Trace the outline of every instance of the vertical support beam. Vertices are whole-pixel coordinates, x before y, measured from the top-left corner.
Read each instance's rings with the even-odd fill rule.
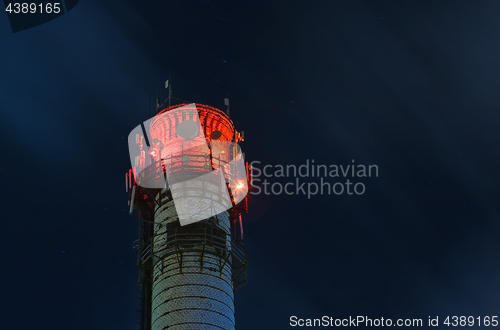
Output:
[[[132,191],[130,203],[130,207],[129,214],[131,215],[133,211],[135,198],[135,194],[136,186],[134,185],[132,189]]]
[[[126,185],[126,191],[127,193],[129,189],[128,180],[129,182],[128,176],[128,172],[127,172],[125,177]]]
[[[240,234],[241,240],[244,240],[243,231],[243,226],[241,214],[239,216],[239,220]]]

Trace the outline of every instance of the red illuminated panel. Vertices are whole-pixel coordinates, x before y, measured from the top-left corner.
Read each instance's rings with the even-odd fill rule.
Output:
[[[220,147],[218,143],[210,150],[210,141],[218,141],[237,142],[238,137],[234,129],[233,123],[224,112],[210,106],[198,104],[180,104],[165,109],[159,113],[151,123],[150,132],[152,144],[158,146],[159,153],[165,164],[170,164],[172,174],[179,170],[197,172],[208,172],[230,161],[234,151],[227,147]],[[186,138],[180,124],[186,121],[194,121],[204,132],[196,132],[195,137]]]

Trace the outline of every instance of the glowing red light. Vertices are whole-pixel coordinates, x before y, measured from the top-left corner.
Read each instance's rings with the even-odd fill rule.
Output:
[[[220,110],[206,105],[198,104],[180,104],[167,108],[160,112],[152,122],[150,127],[151,139],[159,141],[159,147],[155,151],[155,155],[161,158],[165,164],[170,164],[170,172],[175,172],[188,169],[193,172],[206,172],[215,169],[229,161],[232,150],[229,145],[223,142],[240,142],[232,122],[226,114]],[[189,123],[196,122],[200,124],[203,131],[196,134],[194,138],[186,138],[183,130],[179,131],[183,123]],[[207,143],[213,143],[209,150]]]

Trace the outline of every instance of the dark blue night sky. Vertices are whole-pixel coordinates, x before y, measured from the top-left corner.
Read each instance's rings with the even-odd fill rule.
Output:
[[[82,0],[72,11],[44,25],[12,34],[6,15],[0,13],[0,76],[1,284],[0,329],[18,330],[137,329],[138,286],[132,242],[137,238],[137,219],[128,215],[124,176],[130,165],[126,138],[132,129],[148,118],[148,93],[165,97],[164,82],[171,75],[174,97],[223,108],[223,98],[230,94],[232,119],[246,137],[242,144],[247,160],[273,165],[302,164],[313,158],[317,164],[378,164],[379,177],[357,179],[367,186],[364,195],[251,196],[250,213],[244,219],[249,262],[248,284],[235,294],[237,330],[288,329],[292,314],[301,318],[365,316],[376,318],[414,318],[499,315],[500,307],[500,197],[499,188],[500,138],[500,2],[491,1],[180,1]],[[270,179],[285,183],[287,178]]]

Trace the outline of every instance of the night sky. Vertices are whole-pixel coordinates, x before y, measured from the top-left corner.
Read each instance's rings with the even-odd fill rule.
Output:
[[[224,109],[223,99],[229,95],[232,118],[238,130],[245,130],[245,140],[241,145],[248,161],[261,161],[260,165],[303,165],[307,160],[326,165],[375,164],[379,169],[378,177],[352,179],[367,186],[364,195],[250,195],[250,213],[243,218],[249,263],[248,282],[236,295],[236,324],[238,330],[289,329],[289,316],[303,318],[365,316],[373,318],[422,318],[426,323],[429,316],[491,316],[500,314],[500,197],[499,188],[500,138],[500,1],[193,1],[83,0],[69,13],[38,27],[13,34],[5,14],[0,14],[0,76],[1,284],[0,328],[12,330],[137,329],[138,286],[132,242],[137,238],[137,218],[128,215],[124,176],[130,165],[127,142],[129,131],[148,118],[148,93],[166,98],[164,82],[170,75],[175,97]],[[271,182],[288,183],[296,178],[267,178]],[[305,182],[319,182],[318,178],[300,178]],[[345,178],[325,178],[332,184]]]

